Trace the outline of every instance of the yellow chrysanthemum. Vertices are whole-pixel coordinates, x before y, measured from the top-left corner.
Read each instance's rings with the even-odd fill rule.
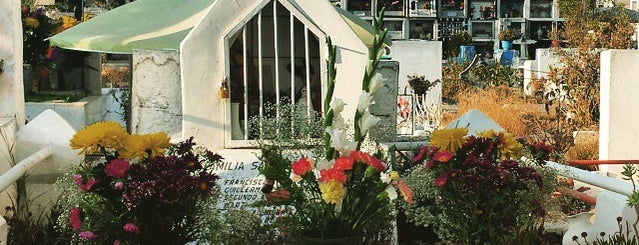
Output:
[[[322,194],[322,197],[325,202],[331,204],[339,204],[342,200],[342,199],[346,192],[341,182],[337,180],[330,180],[327,182],[321,183],[319,187]]]
[[[40,23],[39,23],[38,19],[31,17],[26,17],[25,20],[25,25],[30,28],[34,29],[38,28]]]
[[[73,17],[66,16],[62,16],[61,18],[63,23],[62,27],[65,29],[67,29],[74,26],[76,24],[77,20]]]
[[[95,152],[101,147],[108,149],[120,150],[123,146],[123,142],[128,135],[125,128],[124,128],[118,123],[111,121],[99,122],[88,126],[77,132],[70,141],[70,146],[74,149],[82,149],[81,154],[86,151],[89,155]]]
[[[522,156],[524,149],[522,145],[510,134],[505,132],[496,132],[491,129],[484,131],[478,133],[478,136],[483,137],[489,138],[498,137],[499,141],[498,148],[500,155],[500,159],[518,158]]]
[[[451,129],[444,129],[436,130],[431,134],[430,139],[429,145],[434,146],[438,146],[443,150],[450,151],[454,153],[457,151],[466,140],[466,136],[468,132],[468,128],[455,128]]]
[[[166,133],[162,132],[157,133],[142,135],[130,135],[126,140],[124,146],[124,152],[122,152],[121,157],[125,158],[130,160],[141,159],[149,157],[149,152],[151,156],[158,156],[163,155],[167,148],[171,145],[169,142],[169,138]]]

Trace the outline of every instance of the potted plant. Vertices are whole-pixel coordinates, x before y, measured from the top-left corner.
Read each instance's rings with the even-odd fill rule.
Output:
[[[505,50],[510,50],[512,47],[512,41],[518,38],[519,36],[520,35],[513,30],[509,28],[506,28],[498,34],[498,37],[501,42],[502,48]]]
[[[407,205],[404,209],[407,217],[417,225],[432,226],[439,237],[443,240],[461,244],[535,244],[542,232],[545,213],[545,204],[550,203],[550,192],[555,189],[554,172],[543,166],[551,154],[552,148],[541,143],[529,144],[507,133],[488,130],[469,136],[467,128],[435,130],[431,135],[429,145],[423,147],[413,160],[415,164],[406,180],[414,193],[414,205]],[[530,160],[520,160],[525,154]]]
[[[100,160],[82,162],[60,181],[63,186],[65,199],[63,215],[58,220],[61,231],[72,236],[73,240],[79,243],[104,244],[183,244],[205,238],[207,232],[197,227],[204,217],[200,215],[206,205],[215,200],[215,187],[218,176],[211,172],[213,164],[221,162],[222,157],[205,149],[196,147],[193,138],[172,146],[165,132],[143,135],[129,135],[124,128],[114,121],[92,124],[77,132],[70,141],[70,146],[88,154],[100,154]]]
[[[449,45],[455,54],[455,56],[459,56],[460,61],[462,62],[466,60],[472,59],[474,55],[474,46],[469,46],[472,42],[472,36],[466,31],[462,31],[451,36],[449,41]]]
[[[380,61],[385,44],[378,40],[384,40],[388,31],[380,31],[383,9],[379,19],[374,19],[375,37],[371,51],[370,61],[372,69],[366,69],[362,83],[362,94],[358,103],[354,118],[354,138],[348,137],[349,129],[341,114],[345,105],[344,101],[332,97],[335,81],[331,74],[336,74],[335,61],[337,47],[332,45],[329,38],[328,89],[324,102],[324,116],[320,135],[324,135],[322,144],[300,148],[300,145],[284,146],[275,144],[273,140],[260,145],[262,152],[260,157],[264,162],[264,166],[260,171],[273,188],[263,188],[267,208],[294,207],[294,211],[277,218],[274,222],[287,223],[287,227],[297,227],[290,233],[300,237],[301,241],[294,244],[356,244],[388,235],[389,231],[382,228],[389,227],[392,219],[393,201],[401,195],[407,203],[412,201],[412,192],[396,171],[391,171],[386,163],[361,149],[362,143],[370,130],[380,119],[370,113],[369,107],[383,83],[382,78],[375,70]],[[286,152],[286,148],[294,150]]]

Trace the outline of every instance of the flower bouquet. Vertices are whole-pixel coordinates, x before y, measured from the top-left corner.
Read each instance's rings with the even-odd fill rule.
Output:
[[[408,178],[408,182],[415,191],[416,205],[406,205],[405,212],[408,218],[418,225],[432,226],[440,239],[467,244],[534,244],[541,233],[545,210],[543,204],[550,200],[550,194],[554,187],[553,174],[542,166],[552,151],[550,147],[540,143],[531,145],[522,140],[517,140],[509,134],[490,130],[468,136],[466,128],[435,130],[431,135],[430,146],[424,146],[413,160],[417,164]],[[537,161],[520,160],[525,154],[528,149],[528,157]]]
[[[377,91],[382,85],[381,75],[373,75],[383,52],[386,30],[380,35],[379,29],[383,12],[375,21],[376,35],[362,84],[362,89],[354,119],[354,141],[348,139],[348,128],[341,115],[345,105],[342,100],[332,98],[333,90],[335,86],[335,59],[336,47],[329,42],[328,89],[324,104],[324,140],[323,151],[319,151],[321,155],[305,156],[311,149],[296,149],[298,154],[286,155],[284,147],[271,144],[262,145],[261,159],[266,163],[261,171],[269,183],[275,183],[274,190],[264,189],[268,207],[292,207],[293,213],[280,218],[290,221],[297,234],[307,238],[306,242],[313,240],[328,240],[333,244],[342,244],[336,240],[343,238],[353,238],[346,244],[352,244],[378,236],[383,227],[389,227],[394,205],[390,202],[398,197],[398,189],[406,202],[411,202],[412,194],[406,183],[381,160],[361,150],[361,145],[370,129],[380,120],[368,110]]]
[[[83,162],[70,177],[76,187],[66,189],[67,210],[59,220],[65,230],[72,232],[74,241],[104,244],[182,244],[199,239],[196,229],[192,226],[197,218],[198,205],[213,197],[215,182],[218,176],[209,172],[211,164],[222,159],[219,155],[195,146],[193,137],[172,147],[165,132],[143,135],[130,135],[116,122],[100,122],[86,127],[75,134],[70,142],[71,147],[90,154],[101,153],[100,160]]]

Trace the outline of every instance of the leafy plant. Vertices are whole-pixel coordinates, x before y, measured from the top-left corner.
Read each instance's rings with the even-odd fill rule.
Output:
[[[71,147],[90,154],[101,153],[104,158],[96,161],[85,161],[80,166],[67,176],[67,182],[65,193],[67,197],[65,210],[58,220],[62,232],[71,232],[73,241],[78,242],[155,244],[182,244],[206,237],[206,229],[200,233],[193,233],[198,207],[214,197],[215,183],[218,176],[211,173],[212,164],[221,160],[221,156],[201,148],[196,148],[193,137],[168,149],[168,155],[164,155],[170,145],[169,139],[165,133],[142,135],[128,135],[125,129],[115,122],[98,122],[77,132],[71,140]]]
[[[431,88],[437,85],[440,81],[436,80],[432,82],[426,79],[425,80],[425,76],[409,75],[408,77],[409,81],[408,82],[411,87],[413,90],[414,94],[419,95],[423,95],[427,93]]]
[[[503,30],[498,34],[498,39],[502,41],[512,41],[518,38],[519,38],[520,34],[509,28],[507,28]]]
[[[541,233],[545,210],[544,205],[549,199],[549,193],[555,186],[551,172],[543,167],[543,160],[547,160],[552,149],[543,144],[529,144],[523,141],[518,141],[509,134],[490,130],[478,133],[478,136],[467,136],[467,129],[463,128],[436,130],[431,136],[429,146],[424,146],[413,160],[421,165],[414,168],[407,180],[415,192],[416,205],[408,205],[404,209],[408,217],[418,225],[433,226],[440,239],[467,244],[483,244],[487,243],[506,244],[534,244]],[[526,152],[535,161],[517,161]]]

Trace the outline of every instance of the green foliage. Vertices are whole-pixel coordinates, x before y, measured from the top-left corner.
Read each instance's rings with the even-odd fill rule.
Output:
[[[446,58],[455,57],[459,55],[459,46],[468,45],[472,44],[472,36],[466,31],[462,31],[451,36],[450,39],[444,42],[444,50],[443,54],[445,59]]]
[[[443,157],[449,153],[434,146],[425,146],[414,160],[425,165],[416,165],[407,176],[408,185],[413,189],[415,204],[402,206],[409,221],[421,226],[432,226],[440,239],[467,244],[536,244],[542,232],[545,209],[550,202],[550,192],[556,188],[555,172],[533,161],[499,160],[499,153],[489,146],[491,138],[469,138],[460,149],[450,157]],[[537,150],[545,148],[537,144],[529,146]],[[547,159],[547,151],[541,159]],[[530,157],[537,155],[531,152]],[[500,137],[495,136],[493,140]]]

